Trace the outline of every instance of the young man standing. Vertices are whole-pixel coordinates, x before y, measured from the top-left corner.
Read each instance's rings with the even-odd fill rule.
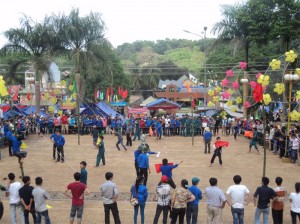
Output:
[[[236,174],[233,178],[235,185],[230,186],[226,192],[227,196],[227,202],[230,207],[231,205],[231,210],[233,218],[233,223],[236,224],[243,224],[244,222],[244,206],[248,204],[250,200],[249,189],[245,186],[240,184],[242,180],[241,176]]]
[[[90,134],[92,135],[93,143],[94,147],[97,148],[97,143],[96,145],[99,136],[99,132],[96,126],[97,125],[93,125],[93,129],[92,129]]]
[[[105,224],[110,224],[110,212],[111,210],[114,218],[115,224],[121,224],[117,203],[118,193],[118,189],[116,184],[112,182],[113,178],[113,173],[109,172],[108,171],[105,175],[105,177],[107,181],[103,184],[101,185],[100,190],[103,200],[105,215]]]
[[[34,223],[36,223],[36,217],[34,209],[34,202],[32,192],[34,188],[31,186],[30,185],[30,177],[28,176],[24,176],[22,179],[22,180],[24,184],[19,190],[19,194],[24,210],[25,224],[29,224],[29,212],[30,214],[31,212]]]
[[[201,201],[202,197],[202,193],[200,189],[197,186],[200,181],[200,179],[196,177],[192,178],[192,186],[187,189],[195,196],[195,200],[191,202],[188,202],[187,207],[186,218],[187,224],[193,223],[191,224],[197,224],[198,210],[198,204],[200,199]],[[192,223],[191,221],[192,219]]]
[[[270,211],[270,207],[269,207],[271,198],[272,199],[275,200],[277,195],[275,191],[272,188],[268,187],[269,182],[269,178],[265,177],[262,177],[262,186],[258,187],[255,192],[254,195],[254,206],[257,206],[255,212],[255,224],[260,224],[260,216],[262,212],[263,214],[263,224],[268,224],[268,219]],[[258,201],[257,203],[257,199],[258,197]]]
[[[80,182],[86,185],[87,185],[87,180],[88,174],[86,169],[87,163],[85,161],[81,161],[80,164],[80,170],[81,168],[80,172],[81,176],[80,177]]]
[[[282,224],[283,222],[283,215],[284,205],[284,201],[287,195],[287,191],[285,187],[282,186],[282,181],[284,180],[280,177],[276,177],[275,181],[277,186],[274,188],[273,188],[277,195],[277,197],[274,201],[273,199],[272,208],[272,213],[273,223],[276,224]]]
[[[98,153],[96,159],[96,167],[99,167],[100,163],[101,159],[102,160],[102,164],[105,165],[105,151],[104,140],[104,136],[101,135],[100,138],[101,141],[100,142],[98,145]]]
[[[50,137],[51,142],[52,140],[53,146],[53,160],[57,159],[56,158],[57,144],[56,146],[57,136],[55,131]],[[58,153],[57,154],[58,156]]]
[[[149,148],[145,146],[144,146],[142,150],[142,153],[138,156],[137,160],[139,171],[139,176],[144,177],[144,183],[145,187],[147,185],[148,173],[149,171],[149,175],[151,173],[149,163],[149,159],[147,153],[149,150]]]
[[[21,187],[21,183],[15,181],[15,177],[14,173],[9,173],[8,176],[9,182],[6,194],[6,197],[10,196],[9,197],[10,210],[11,218],[11,223],[13,224],[17,224],[16,211],[18,208],[21,221],[22,224],[25,224],[24,212],[23,211],[23,206],[22,206],[19,194],[19,190]]]
[[[65,143],[65,139],[57,129],[56,133],[57,137],[55,143],[57,147],[57,152],[58,154],[56,162],[60,162],[61,161],[63,163],[65,159],[64,154],[64,148],[63,148]]]
[[[43,180],[41,177],[36,177],[35,181],[36,185],[35,189],[32,192],[33,198],[34,196],[35,206],[36,220],[36,224],[41,224],[41,220],[42,216],[43,216],[45,220],[45,224],[51,224],[46,204],[46,200],[49,200],[50,198],[49,194],[42,188]]]
[[[211,147],[212,134],[209,127],[207,127],[203,130],[205,131],[203,135],[203,141],[205,145],[205,152],[203,153],[207,154],[207,151],[210,155]]]
[[[168,161],[167,159],[163,159],[162,162],[163,165],[160,167],[161,173],[162,171],[162,176],[167,176],[168,178],[168,183],[174,190],[176,187],[176,186],[172,178],[172,171],[173,169],[178,167],[179,165],[180,164],[184,162],[182,160],[180,163],[173,165],[168,165]]]
[[[87,188],[86,184],[80,183],[81,175],[78,171],[74,175],[75,182],[71,183],[67,186],[67,188],[64,193],[65,196],[70,198],[72,199],[72,203],[70,217],[70,224],[73,224],[74,222],[75,216],[77,213],[77,223],[80,224],[81,224],[84,206],[84,195],[86,195],[90,194],[90,192]],[[72,196],[68,194],[68,191],[71,191]]]
[[[215,178],[210,178],[209,181],[211,186],[206,188],[205,193],[206,191],[207,199],[207,215],[208,215],[207,219],[207,223],[209,224],[218,223],[222,223],[222,210],[225,206],[226,202],[226,198],[223,192],[220,188],[217,187],[217,179]]]
[[[219,159],[219,163],[222,167],[222,146],[218,146],[218,141],[219,141],[222,139],[219,137],[218,136],[214,145],[214,153],[211,159],[210,164],[210,168],[214,162],[215,158],[218,157]]]

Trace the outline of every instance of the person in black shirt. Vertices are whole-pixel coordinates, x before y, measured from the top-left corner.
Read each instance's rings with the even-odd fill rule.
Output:
[[[34,223],[36,223],[36,217],[34,209],[35,208],[34,203],[34,199],[32,193],[34,187],[30,186],[30,177],[28,176],[24,176],[22,179],[24,186],[19,189],[19,194],[21,201],[22,204],[24,208],[24,210],[25,224],[29,224],[29,212],[30,214],[31,212]]]
[[[272,189],[273,188],[268,187],[269,182],[269,178],[267,177],[262,177],[262,186],[258,187],[255,192],[254,195],[254,206],[257,206],[255,212],[255,224],[260,224],[260,216],[262,212],[263,214],[263,224],[268,224],[268,219],[270,211],[270,199],[275,200],[277,196],[276,192]]]
[[[93,140],[93,144],[95,148],[99,147],[97,145],[97,143],[96,145],[99,135],[99,131],[97,129],[96,125],[94,125],[92,131],[91,129],[91,133],[90,133],[92,136]]]

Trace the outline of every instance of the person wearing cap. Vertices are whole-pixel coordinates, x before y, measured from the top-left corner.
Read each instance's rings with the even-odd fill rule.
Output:
[[[165,157],[162,161],[162,165],[163,164],[160,168],[161,173],[162,171],[162,176],[164,176],[164,175],[168,177],[168,183],[174,190],[176,187],[176,186],[172,178],[172,171],[173,169],[178,167],[179,165],[180,164],[184,162],[182,161],[179,163],[174,165],[170,165],[169,166],[168,161]]]
[[[145,187],[147,185],[148,173],[149,171],[149,175],[151,173],[149,163],[149,159],[147,154],[149,150],[149,148],[145,146],[143,146],[142,151],[142,153],[138,156],[137,161],[139,172],[139,176],[144,177],[144,183]]]
[[[201,201],[202,197],[202,192],[197,186],[200,181],[200,179],[196,177],[193,177],[192,180],[192,186],[188,187],[188,190],[195,196],[195,200],[192,201],[187,204],[186,218],[187,224],[193,223],[191,224],[197,224],[198,212],[198,204],[200,199]],[[192,219],[192,223],[191,221]]]
[[[163,224],[167,224],[168,212],[170,207],[171,193],[171,188],[169,184],[168,183],[168,177],[164,175],[161,178],[161,184],[157,186],[155,196],[155,200],[157,200],[157,205],[155,214],[153,224],[157,224],[160,216],[161,212],[163,212]]]
[[[149,145],[145,143],[146,144],[142,144],[138,146],[137,150],[134,151],[135,167],[136,173],[138,178],[139,174],[139,170],[138,163],[137,161],[140,154],[142,154],[142,150],[144,146],[145,148],[145,146],[149,148],[149,151],[146,153],[150,155],[151,154],[158,154],[155,152],[150,151]]]
[[[210,127],[207,127],[204,129],[205,131],[203,135],[203,141],[205,145],[205,149],[204,153],[207,154],[207,152],[210,153],[211,149],[210,143],[211,145],[212,134],[209,128]]]

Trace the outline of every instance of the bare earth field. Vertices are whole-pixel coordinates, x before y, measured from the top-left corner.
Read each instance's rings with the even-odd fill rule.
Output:
[[[128,202],[130,186],[135,182],[135,174],[133,152],[141,142],[135,141],[133,147],[128,147],[128,151],[118,151],[115,146],[117,138],[109,134],[105,136],[106,160],[106,165],[94,168],[97,152],[92,145],[92,136],[81,136],[79,147],[76,135],[66,135],[65,155],[66,163],[55,163],[52,159],[52,145],[48,136],[42,137],[31,135],[25,141],[28,146],[28,156],[24,162],[25,175],[29,175],[34,185],[34,177],[41,176],[44,180],[44,188],[51,193],[53,199],[47,203],[54,207],[49,210],[51,221],[55,224],[64,224],[69,222],[70,200],[61,195],[68,183],[73,182],[73,173],[79,170],[79,163],[83,160],[87,161],[88,179],[88,188],[94,193],[85,200],[85,209],[82,223],[89,224],[104,223],[104,210],[98,193],[99,187],[105,180],[104,173],[110,171],[114,173],[114,181],[118,185],[120,193],[118,204],[122,223],[129,224],[133,223],[133,208]],[[234,141],[232,136],[224,137],[222,139],[230,142],[230,147],[223,150],[223,167],[219,166],[217,158],[213,167],[208,167],[211,154],[204,154],[204,149],[201,137],[197,136],[193,147],[191,137],[165,137],[157,141],[151,137],[147,139],[152,151],[161,153],[159,158],[154,155],[150,156],[151,172],[147,185],[150,194],[154,192],[161,175],[155,172],[154,164],[161,163],[162,158],[168,158],[170,162],[185,161],[177,169],[173,170],[173,178],[177,186],[184,177],[191,183],[191,178],[195,176],[200,178],[199,186],[203,193],[209,184],[208,179],[215,176],[218,180],[218,186],[224,191],[233,184],[232,177],[237,174],[241,175],[243,179],[242,183],[248,187],[252,194],[260,184],[263,164],[263,153],[261,148],[261,156],[254,151],[248,154],[248,140],[243,137],[238,137],[238,141]],[[294,185],[296,181],[300,181],[300,167],[295,164],[284,163],[277,157],[267,150],[267,175],[270,179],[270,186],[275,186],[274,179],[280,175],[284,180],[283,185],[287,187],[288,192],[294,191]],[[2,149],[2,160],[0,160],[0,178],[6,177],[9,172],[13,172],[20,177],[20,170],[16,158],[8,157],[8,149]],[[156,204],[150,195],[145,211],[145,223],[149,224],[153,222]],[[254,217],[254,207],[252,201],[245,209],[245,224],[253,223]],[[10,224],[8,199],[1,192],[1,197],[5,207],[4,215],[0,223]],[[205,195],[200,205],[198,223],[206,223],[206,200]],[[230,208],[227,204],[223,211],[223,223],[232,223]],[[289,212],[290,204],[287,200],[285,207],[284,216],[285,223],[291,223]],[[271,214],[268,223],[272,223]]]

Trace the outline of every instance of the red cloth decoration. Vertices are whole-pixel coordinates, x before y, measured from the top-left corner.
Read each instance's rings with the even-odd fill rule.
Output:
[[[196,100],[192,99],[191,105],[194,110],[195,107],[195,101]]]
[[[157,173],[161,172],[160,167],[164,164],[155,164],[155,169]],[[172,163],[168,163],[168,165],[172,166],[174,164]]]
[[[128,97],[128,90],[126,89],[121,96],[124,100],[125,99]]]
[[[228,147],[229,146],[229,142],[225,141],[216,141],[215,145],[217,148],[220,147]]]
[[[257,83],[253,92],[253,95],[255,102],[259,102],[263,100],[263,93],[262,84]]]
[[[26,96],[27,99],[30,100],[31,100],[31,96],[29,92],[28,92]]]
[[[19,90],[15,91],[14,96],[13,94],[13,99],[14,101],[18,101],[18,91]]]
[[[190,87],[188,83],[185,84],[185,85],[189,94],[190,93],[192,92]]]

